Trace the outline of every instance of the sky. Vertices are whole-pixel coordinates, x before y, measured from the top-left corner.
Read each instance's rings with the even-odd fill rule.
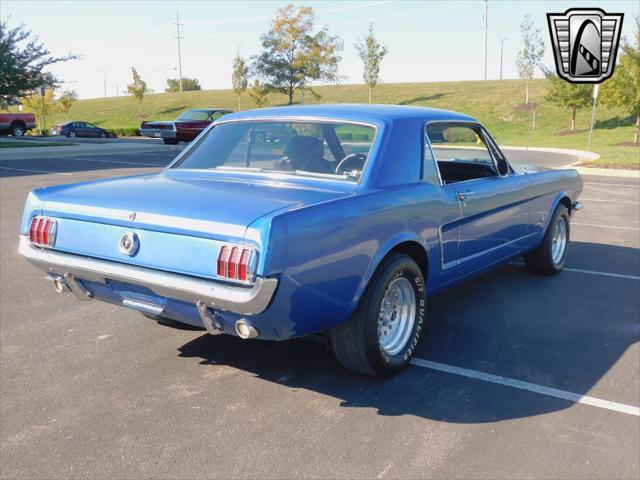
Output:
[[[81,98],[103,97],[105,78],[107,96],[122,95],[131,78],[131,66],[135,67],[153,91],[163,92],[168,78],[177,78],[176,11],[180,15],[182,70],[183,76],[197,78],[204,89],[231,88],[232,61],[237,52],[246,57],[260,53],[260,34],[267,31],[276,11],[287,4],[311,6],[315,12],[317,27],[327,26],[330,33],[341,38],[345,44],[339,72],[343,83],[362,83],[362,68],[353,45],[373,21],[377,38],[390,50],[381,67],[381,80],[386,83],[470,80],[481,80],[484,74],[483,47],[483,4],[482,0],[464,1],[399,1],[381,0],[284,2],[280,1],[177,1],[173,0],[123,1],[56,1],[0,0],[0,18],[11,26],[24,23],[54,55],[77,54],[82,59],[52,66],[50,70],[65,82],[61,88],[75,90]],[[633,17],[640,15],[640,0],[583,2],[506,0],[488,0],[488,79],[498,79],[500,63],[500,36],[509,38],[504,42],[503,78],[518,78],[514,60],[523,43],[519,26],[526,14],[531,14],[535,24],[540,27],[547,49],[542,62],[550,68],[553,64],[546,19],[546,12],[561,12],[572,7],[599,7],[610,13],[625,13],[622,35],[632,40],[635,26]]]

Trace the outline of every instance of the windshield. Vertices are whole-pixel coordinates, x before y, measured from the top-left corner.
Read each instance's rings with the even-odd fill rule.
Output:
[[[375,127],[333,122],[240,121],[220,124],[216,126],[176,163],[172,168],[191,169],[208,169],[287,172],[296,174],[336,178],[354,181],[360,178],[370,151],[376,132]]]
[[[210,111],[200,110],[191,110],[186,112],[185,112],[178,117],[177,116],[177,120],[192,120],[207,121],[210,115]]]

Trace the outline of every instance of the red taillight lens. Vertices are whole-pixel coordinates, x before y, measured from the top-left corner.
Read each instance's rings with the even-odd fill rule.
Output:
[[[240,246],[230,246],[226,245],[221,247],[217,263],[217,272],[218,276],[231,280],[235,280],[243,282],[247,282],[251,280],[252,271],[253,249]]]
[[[220,250],[217,266],[217,272],[218,276],[225,277],[227,276],[227,267],[231,248],[227,246],[223,246]]]
[[[57,224],[56,220],[39,216],[33,218],[30,227],[29,233],[30,241],[36,245],[40,246],[49,247],[53,246],[55,242],[55,236]]]

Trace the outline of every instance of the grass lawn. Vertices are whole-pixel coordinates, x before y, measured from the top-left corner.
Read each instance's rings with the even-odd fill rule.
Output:
[[[570,109],[553,105],[543,100],[549,84],[545,79],[531,81],[530,96],[536,107],[536,128],[529,136],[530,112],[518,105],[524,103],[524,84],[518,80],[379,84],[374,91],[374,101],[380,103],[435,107],[463,112],[476,118],[483,123],[498,142],[503,145],[551,147],[587,150],[591,108],[578,110],[577,121],[578,133],[566,134],[570,124]],[[630,142],[633,138],[635,119],[621,110],[598,106],[591,149],[602,156],[595,163],[599,166],[611,166],[640,169],[640,146],[618,146],[624,142]],[[187,109],[197,107],[216,107],[237,109],[237,97],[231,89],[151,94],[144,98],[143,119],[172,119]],[[135,99],[130,96],[77,100],[67,118],[92,122],[104,128],[124,128],[138,127],[141,119]],[[367,103],[367,88],[363,85],[336,85],[315,88],[321,98],[315,99],[309,92],[306,96],[306,103]],[[286,104],[286,97],[275,94],[268,97],[271,106]],[[242,96],[242,108],[255,108],[247,93]],[[64,121],[63,115],[58,113],[47,116],[50,122]]]
[[[51,142],[37,141],[9,140],[0,140],[0,148],[12,148],[35,147],[65,146],[77,145],[73,143],[65,143]]]

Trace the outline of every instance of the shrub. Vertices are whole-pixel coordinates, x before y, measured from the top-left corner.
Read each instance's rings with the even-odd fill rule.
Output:
[[[353,140],[353,136],[351,132],[339,132],[338,134],[338,138],[341,140]]]

